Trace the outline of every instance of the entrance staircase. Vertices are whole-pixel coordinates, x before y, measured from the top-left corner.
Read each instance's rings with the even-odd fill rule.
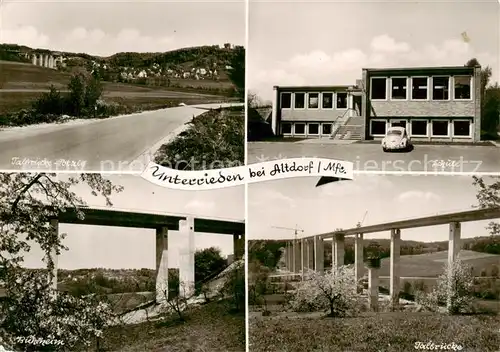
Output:
[[[350,117],[346,120],[344,124],[339,126],[336,130],[331,136],[330,139],[339,140],[361,140],[363,131],[363,117],[358,115]]]

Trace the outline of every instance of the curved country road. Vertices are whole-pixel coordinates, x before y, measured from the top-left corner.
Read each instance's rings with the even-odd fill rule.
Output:
[[[0,170],[34,170],[69,171],[106,171],[127,172],[131,171],[140,172],[145,168],[149,159],[145,158],[140,161],[154,146],[159,146],[165,138],[177,133],[194,116],[200,115],[208,109],[243,104],[204,104],[206,105],[185,106],[120,116],[101,120],[79,121],[72,122],[65,124],[57,124],[30,126],[19,128],[11,128],[0,131]],[[133,168],[130,164],[135,160]]]

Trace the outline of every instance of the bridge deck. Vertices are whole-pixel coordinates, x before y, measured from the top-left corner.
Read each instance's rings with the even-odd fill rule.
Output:
[[[496,208],[476,209],[458,212],[423,217],[397,221],[347,229],[327,233],[319,234],[320,238],[327,238],[332,237],[336,234],[343,234],[347,236],[355,235],[360,233],[364,234],[388,231],[392,229],[403,229],[424,227],[448,224],[454,222],[466,222],[486,220],[496,219],[500,218],[500,207],[494,207]],[[303,238],[313,238],[316,236],[307,236]]]
[[[104,209],[86,208],[81,208],[85,215],[84,219],[79,219],[74,211],[70,210],[66,212],[59,213],[58,219],[60,223],[79,224],[103,226],[129,227],[155,229],[165,227],[175,231],[179,229],[179,220],[186,220],[186,216],[162,214],[155,214]],[[244,234],[245,230],[245,225],[244,221],[223,220],[200,218],[194,218],[194,232],[221,234]]]

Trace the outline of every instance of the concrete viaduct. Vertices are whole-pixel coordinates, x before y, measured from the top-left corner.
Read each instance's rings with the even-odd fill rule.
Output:
[[[345,236],[355,236],[355,276],[358,281],[363,277],[365,268],[363,261],[363,234],[389,231],[391,240],[390,253],[390,292],[392,305],[399,303],[400,281],[399,265],[400,257],[401,230],[406,229],[449,224],[449,238],[448,263],[454,262],[461,248],[461,223],[475,221],[495,219],[500,218],[500,207],[494,208],[478,209],[433,216],[424,217],[354,228],[305,237],[295,240],[287,241],[284,254],[286,268],[290,271],[303,277],[305,269],[313,270],[324,273],[324,251],[325,239],[332,239],[332,267],[339,267],[344,265],[344,242]],[[372,310],[378,310],[379,269],[375,267],[368,267],[368,293],[369,305]],[[452,303],[448,300],[448,305]]]
[[[188,246],[180,254],[180,263],[179,274],[180,282],[183,288],[180,292],[189,297],[194,293],[195,269],[195,264],[194,260],[195,250],[194,234],[198,232],[203,233],[210,233],[233,236],[234,258],[244,255],[238,252],[238,248],[243,248],[240,243],[244,241],[245,225],[244,221],[234,221],[209,219],[186,216],[144,213],[98,209],[85,207],[81,209],[85,215],[83,219],[78,217],[76,211],[58,212],[57,216],[51,217],[50,221],[53,228],[59,233],[59,223],[73,224],[141,228],[156,229],[156,298],[157,302],[166,300],[168,292],[168,230],[179,231],[188,238]],[[53,287],[57,289],[57,257],[54,250],[52,257],[55,264],[54,272]]]
[[[57,69],[57,63],[63,64],[63,60],[62,56],[56,53],[31,53],[31,58],[33,66],[34,65],[53,69]]]

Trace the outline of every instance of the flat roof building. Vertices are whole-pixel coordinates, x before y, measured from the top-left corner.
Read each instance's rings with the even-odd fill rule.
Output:
[[[383,137],[389,127],[396,126],[405,127],[410,137],[415,140],[436,141],[461,141],[476,142],[480,140],[481,123],[481,67],[453,66],[455,67],[375,68],[362,68],[362,78],[353,85],[274,87],[273,107],[271,123],[275,134],[288,137],[346,139],[363,140],[378,139]]]

